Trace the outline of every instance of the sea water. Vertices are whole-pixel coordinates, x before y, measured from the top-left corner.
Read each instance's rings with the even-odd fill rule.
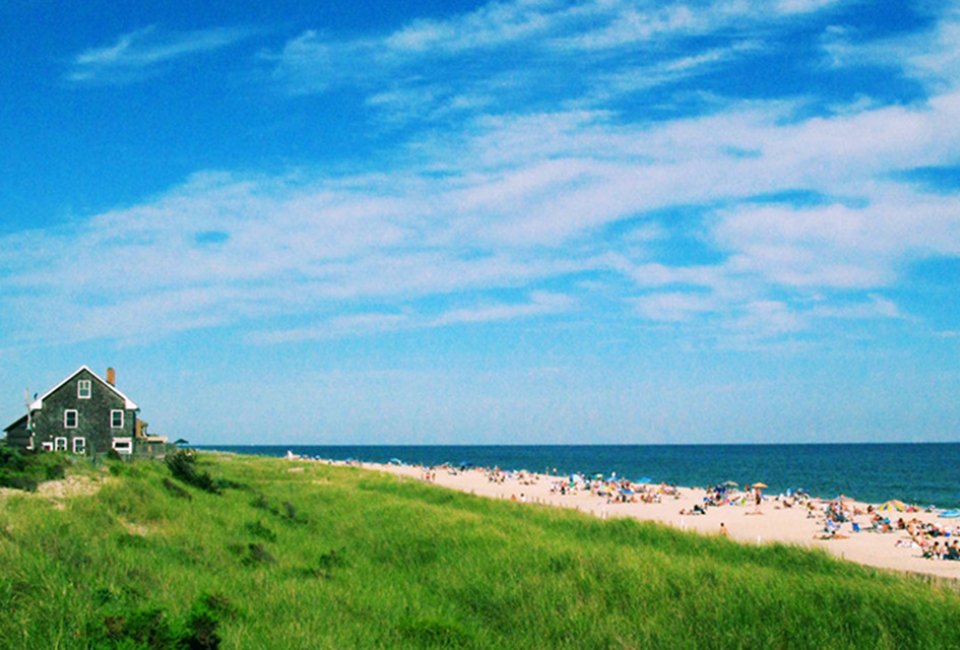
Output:
[[[960,508],[960,443],[916,443],[912,444],[807,444],[739,445],[528,445],[358,446],[296,445],[206,446],[202,448],[269,456],[284,456],[289,451],[304,457],[386,463],[396,459],[408,464],[432,466],[448,464],[555,473],[562,476],[577,473],[635,480],[643,479],[685,486],[706,486],[733,480],[739,484],[766,483],[768,495],[799,489],[828,499],[841,494],[863,501],[879,503],[889,499],[900,499],[923,507]]]

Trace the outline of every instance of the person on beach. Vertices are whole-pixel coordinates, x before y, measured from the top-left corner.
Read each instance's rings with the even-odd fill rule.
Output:
[[[727,528],[725,527],[725,523],[721,521],[720,526],[720,532],[719,534],[723,537],[729,537],[729,533]]]
[[[960,543],[955,539],[952,544],[948,549],[945,559],[954,560],[960,560]]]

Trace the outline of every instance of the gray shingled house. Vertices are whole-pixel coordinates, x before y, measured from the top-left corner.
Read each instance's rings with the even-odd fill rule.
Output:
[[[149,448],[163,445],[165,438],[146,436],[146,423],[138,419],[139,406],[115,387],[115,373],[112,368],[107,369],[106,381],[86,366],[82,366],[49,391],[32,401],[27,407],[28,413],[5,428],[7,445],[26,450],[64,451],[88,455],[106,453],[113,450],[121,454],[132,454],[137,446],[150,453]]]

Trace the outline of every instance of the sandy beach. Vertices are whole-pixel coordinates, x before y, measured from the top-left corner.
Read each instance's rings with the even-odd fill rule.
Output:
[[[619,493],[601,496],[587,489],[567,490],[567,479],[528,472],[503,473],[494,481],[483,469],[425,468],[419,466],[353,463],[363,468],[394,474],[485,497],[514,500],[518,503],[572,508],[601,518],[630,517],[645,521],[655,521],[681,529],[707,534],[722,535],[721,524],[731,539],[744,543],[767,543],[778,542],[825,550],[841,558],[873,567],[960,579],[960,561],[927,559],[912,540],[907,530],[896,529],[895,523],[900,519],[946,527],[951,536],[928,540],[953,543],[960,533],[960,519],[940,519],[937,512],[880,512],[895,525],[889,532],[871,532],[871,505],[844,499],[844,507],[849,514],[848,521],[839,525],[835,535],[825,534],[827,501],[815,498],[793,501],[765,493],[758,507],[753,498],[743,505],[706,506],[704,514],[690,514],[696,506],[701,506],[707,493],[704,488],[643,486],[650,503],[640,501],[642,494],[631,495],[636,501],[618,502]],[[566,483],[563,495],[558,488],[559,483]],[[853,532],[854,521],[860,528],[860,532]],[[880,504],[871,504],[875,512]]]

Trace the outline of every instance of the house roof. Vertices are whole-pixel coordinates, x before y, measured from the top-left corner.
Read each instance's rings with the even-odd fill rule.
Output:
[[[117,395],[123,399],[125,403],[124,408],[128,410],[139,410],[139,406],[115,387],[106,382],[87,366],[83,365],[54,387],[32,402],[29,407],[30,411],[42,409],[44,399],[48,397],[83,371],[87,371],[102,384]]]
[[[15,427],[21,423],[27,420],[27,416],[25,414],[9,425],[4,429],[4,432],[8,432]]]

